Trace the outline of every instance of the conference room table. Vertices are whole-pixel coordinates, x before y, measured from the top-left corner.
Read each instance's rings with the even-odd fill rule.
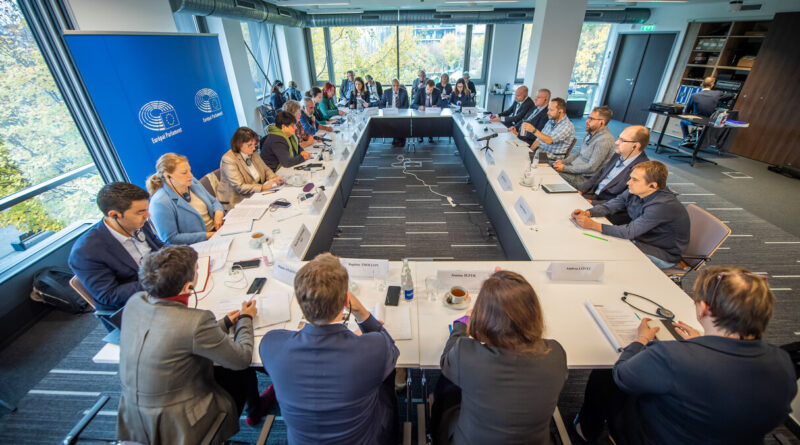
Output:
[[[603,304],[619,303],[626,290],[652,299],[675,313],[677,318],[700,330],[691,298],[659,270],[631,241],[608,237],[578,227],[568,218],[573,209],[591,207],[578,193],[552,194],[519,183],[530,162],[529,150],[501,126],[475,116],[465,116],[447,109],[435,112],[411,110],[351,112],[334,134],[328,134],[333,152],[331,160],[320,161],[316,155],[320,148],[308,148],[315,156],[304,164],[317,163],[323,166],[308,172],[285,167],[276,172],[285,178],[300,175],[299,184],[313,183],[317,194],[324,187],[323,195],[300,201],[301,187],[286,186],[268,195],[257,194],[241,202],[247,206],[267,208],[274,199],[285,198],[292,206],[265,212],[253,222],[251,231],[229,235],[215,234],[210,241],[231,239],[228,250],[211,261],[209,278],[204,290],[198,293],[198,308],[212,310],[220,319],[233,305],[250,297],[244,294],[254,277],[269,278],[259,297],[259,310],[269,311],[275,299],[286,298],[289,306],[289,320],[256,329],[256,346],[265,333],[273,329],[298,329],[303,317],[291,287],[294,271],[321,252],[328,251],[371,138],[452,136],[485,210],[510,261],[437,261],[418,259],[409,262],[414,279],[415,299],[400,302],[398,308],[382,308],[387,286],[400,285],[401,261],[383,261],[384,268],[368,277],[351,270],[352,291],[368,309],[380,313],[387,310],[403,321],[402,326],[386,325],[400,351],[397,367],[436,369],[453,320],[463,316],[477,296],[480,280],[469,281],[469,304],[457,310],[442,302],[450,284],[438,278],[452,272],[471,272],[483,278],[498,268],[519,272],[531,283],[541,301],[545,319],[545,336],[559,341],[565,349],[569,368],[611,368],[619,355],[588,311],[584,303]],[[552,264],[564,262],[581,265],[603,266],[599,281],[560,281],[547,274]],[[259,267],[231,273],[232,262],[263,257],[262,249],[250,247],[251,233],[260,232],[271,238],[272,265],[261,261]],[[552,168],[543,163],[533,170],[536,182],[547,184],[567,184]],[[107,344],[94,358],[95,363],[119,363],[119,347]],[[480,149],[487,144],[476,139],[497,132],[499,136],[489,139],[490,151]],[[256,347],[251,364],[258,367],[262,363]],[[658,338],[669,339],[662,328]],[[415,153],[407,152],[405,158],[413,160]],[[382,261],[364,259],[365,263]]]

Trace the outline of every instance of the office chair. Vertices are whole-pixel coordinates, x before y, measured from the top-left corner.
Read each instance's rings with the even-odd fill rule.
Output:
[[[574,137],[568,149],[563,156],[564,159],[568,157],[575,146],[577,142],[577,139],[575,138]]]
[[[113,332],[116,328],[110,320],[115,311],[98,310],[93,298],[89,292],[80,281],[77,276],[73,276],[69,282],[70,286],[87,302],[94,312],[94,315],[99,319],[103,325],[109,332]]]
[[[694,204],[690,204],[686,207],[690,220],[690,240],[679,264],[674,267],[662,270],[677,284],[681,286],[683,278],[689,273],[701,269],[732,232],[730,228],[710,213]]]
[[[204,187],[209,194],[216,198],[216,192],[218,185],[220,181],[220,169],[217,169],[205,175],[199,180],[200,184]]]

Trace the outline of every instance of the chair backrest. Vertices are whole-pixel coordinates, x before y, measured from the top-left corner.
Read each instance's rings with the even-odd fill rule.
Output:
[[[687,258],[684,258],[684,262],[693,267],[703,260],[700,259],[688,258],[693,256],[702,257],[711,257],[727,238],[731,232],[730,228],[710,213],[695,204],[690,204],[686,207],[690,220],[690,240],[684,254]]]
[[[92,297],[88,291],[76,276],[74,276],[70,279],[69,283],[72,288],[86,301],[93,310],[96,310],[96,306],[94,301]]]
[[[577,142],[577,139],[575,138],[574,137],[568,149],[564,155],[564,158],[568,157],[575,146]]]
[[[216,169],[216,170],[205,175],[199,180],[200,183],[206,190],[210,194],[216,198],[216,192],[220,179],[220,169]]]

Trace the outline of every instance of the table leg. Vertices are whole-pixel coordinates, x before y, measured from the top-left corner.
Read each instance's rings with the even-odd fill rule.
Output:
[[[702,157],[698,155],[700,148],[706,137],[707,133],[707,125],[705,125],[702,130],[700,136],[697,140],[691,155],[679,154],[673,155],[669,155],[670,158],[681,159],[690,159],[691,166],[694,167],[696,162],[698,161],[710,163],[715,165],[719,165],[717,163],[711,160]]]
[[[662,148],[672,150],[675,152],[679,151],[673,147],[663,146],[662,142],[668,123],[671,116],[669,113],[664,113],[665,119],[661,129],[659,137],[657,141],[655,153],[660,153]]]

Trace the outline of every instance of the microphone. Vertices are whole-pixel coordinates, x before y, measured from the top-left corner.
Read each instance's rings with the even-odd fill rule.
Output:
[[[477,141],[487,141],[498,136],[498,133],[493,133],[491,134],[477,139]]]
[[[324,142],[332,142],[332,140],[324,137],[325,136],[315,136],[317,135],[313,136],[314,140]]]

